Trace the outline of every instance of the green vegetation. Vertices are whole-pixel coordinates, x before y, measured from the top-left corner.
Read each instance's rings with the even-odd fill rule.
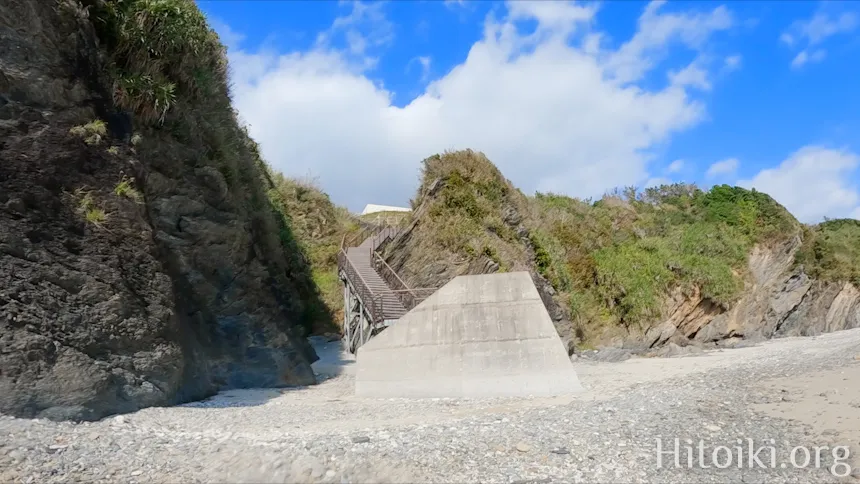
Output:
[[[99,226],[107,220],[107,214],[103,209],[97,206],[91,193],[90,193],[80,189],[76,191],[76,195],[79,199],[78,204],[78,212],[83,215],[86,221],[94,225]]]
[[[326,317],[318,317],[319,321],[341,321],[343,305],[342,287],[337,272],[337,255],[344,235],[349,236],[358,232],[359,225],[346,209],[333,204],[325,193],[312,181],[292,179],[278,173],[272,175],[273,185],[268,194],[285,225],[290,227],[300,251],[308,257],[312,270],[312,278],[319,290],[325,307],[319,311],[325,311]],[[338,327],[331,325],[321,325],[315,328],[315,332],[338,331]]]
[[[806,228],[804,232],[804,245],[797,255],[797,263],[804,265],[804,269],[810,276],[828,281],[851,282],[856,286],[860,287],[860,221],[852,219],[837,219],[826,221],[814,227]]]
[[[413,209],[418,208],[425,200],[430,184],[437,180],[441,180],[441,187],[432,201],[426,222],[428,232],[434,233],[442,247],[454,253],[466,254],[473,257],[485,256],[504,265],[504,261],[509,260],[511,250],[519,252],[523,249],[516,247],[517,237],[513,229],[503,221],[504,207],[514,209],[524,201],[521,196],[482,153],[468,150],[432,156],[423,161],[423,182],[417,198],[412,201]]]
[[[678,184],[645,189],[642,193],[631,187],[607,195],[595,202],[549,193],[528,197],[522,194],[480,153],[464,151],[433,156],[424,161],[424,177],[412,208],[430,204],[421,236],[433,238],[432,244],[421,244],[420,250],[439,250],[468,259],[487,257],[507,267],[531,265],[553,285],[559,302],[566,305],[584,344],[610,326],[649,327],[660,315],[669,292],[677,290],[698,295],[726,308],[739,298],[747,275],[747,257],[755,244],[775,244],[800,232],[801,226],[784,208],[767,195],[756,191],[722,185],[705,192],[692,185]],[[819,245],[845,257],[858,257],[845,249],[858,235],[843,227],[817,239]],[[822,255],[818,267],[840,266],[834,257],[827,263]],[[520,226],[528,231],[525,240],[516,233]],[[438,183],[434,196],[427,196],[434,183]],[[419,261],[429,257],[416,255]]]
[[[133,180],[127,177],[128,176],[123,176],[120,182],[115,186],[114,193],[118,196],[128,198],[136,202],[141,202],[143,198],[140,192],[134,188],[133,184]]]
[[[740,296],[746,271],[747,256],[754,244],[769,244],[796,233],[801,227],[786,210],[766,194],[737,187],[717,186],[706,192],[689,185],[679,184],[652,188],[640,194],[631,189],[609,195],[594,203],[551,194],[538,194],[533,198],[535,219],[529,221],[534,228],[532,240],[538,255],[537,268],[569,302],[572,317],[586,335],[608,324],[635,325],[646,328],[661,315],[663,301],[670,290],[677,288],[686,291],[699,290],[701,296],[726,307]]]
[[[87,210],[85,216],[87,221],[95,225],[99,225],[105,221],[107,217],[105,212],[101,209],[97,208],[92,208]]]
[[[103,120],[94,120],[84,125],[76,126],[72,127],[69,131],[70,134],[83,138],[85,143],[89,145],[98,145],[107,134],[107,126]]]

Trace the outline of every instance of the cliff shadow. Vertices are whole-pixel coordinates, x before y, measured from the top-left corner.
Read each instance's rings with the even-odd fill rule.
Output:
[[[264,405],[271,400],[290,393],[302,391],[314,391],[313,385],[270,388],[238,388],[226,389],[202,399],[178,405],[184,408],[200,408],[204,409],[221,408],[252,407]],[[350,374],[354,371],[355,357],[343,350],[343,340],[334,340],[321,336],[312,336],[307,339],[319,358],[311,365],[317,381],[317,385],[322,384],[326,381],[345,374]]]

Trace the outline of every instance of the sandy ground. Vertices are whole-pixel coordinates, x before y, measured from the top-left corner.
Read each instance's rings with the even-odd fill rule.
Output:
[[[780,378],[767,381],[762,383],[775,393],[781,394],[781,402],[756,405],[752,408],[775,418],[786,419],[812,427],[818,440],[830,442],[831,446],[849,446],[853,467],[860,468],[860,353],[857,354],[855,363],[838,369],[817,372],[785,378]]]
[[[860,336],[860,330],[827,334],[812,338],[791,338],[769,341],[758,345],[735,349],[729,349],[673,358],[635,358],[616,363],[600,363],[578,360],[574,366],[581,381],[587,392],[581,395],[544,398],[518,399],[500,399],[495,405],[474,410],[466,409],[446,413],[453,417],[461,417],[477,412],[504,412],[522,408],[564,405],[574,401],[594,401],[609,400],[637,385],[645,385],[675,378],[706,378],[710,371],[738,368],[775,350],[794,351],[799,359],[809,355],[825,354],[843,345],[847,350],[857,349],[853,359],[835,369],[759,380],[758,385],[781,398],[779,402],[753,405],[752,409],[774,418],[805,424],[813,429],[815,436],[836,445],[849,446],[853,464],[860,469]],[[313,341],[321,360],[312,366],[321,379],[346,376],[351,386],[355,373],[355,357],[341,350],[340,342],[326,342],[320,338]],[[351,395],[351,388],[344,388],[336,396],[343,400],[359,400]],[[407,423],[415,419],[408,418],[397,421]],[[373,423],[363,420],[362,425]]]

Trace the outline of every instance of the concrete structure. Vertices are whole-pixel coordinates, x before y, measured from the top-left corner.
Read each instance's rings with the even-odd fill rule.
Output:
[[[441,288],[393,324],[360,347],[357,354],[356,395],[366,397],[461,397],[546,396],[577,393],[583,391],[569,358],[528,272],[484,275],[459,276]]]
[[[381,212],[411,212],[411,208],[401,207],[380,205],[368,204],[361,213],[361,215],[364,215]]]

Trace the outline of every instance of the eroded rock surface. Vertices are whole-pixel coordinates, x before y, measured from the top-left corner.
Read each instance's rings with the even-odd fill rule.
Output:
[[[296,289],[273,277],[270,261],[279,256],[261,243],[267,229],[257,214],[229,194],[219,171],[193,164],[195,153],[180,153],[168,135],[156,134],[135,151],[128,142],[129,117],[113,110],[105,78],[104,52],[100,52],[91,21],[74,1],[12,0],[0,3],[0,412],[18,416],[91,420],[110,414],[204,397],[220,388],[314,383],[310,364],[317,356],[296,328],[301,308]],[[107,130],[88,142],[69,130],[97,119],[108,120]],[[137,192],[122,192],[116,187],[125,178]]]

